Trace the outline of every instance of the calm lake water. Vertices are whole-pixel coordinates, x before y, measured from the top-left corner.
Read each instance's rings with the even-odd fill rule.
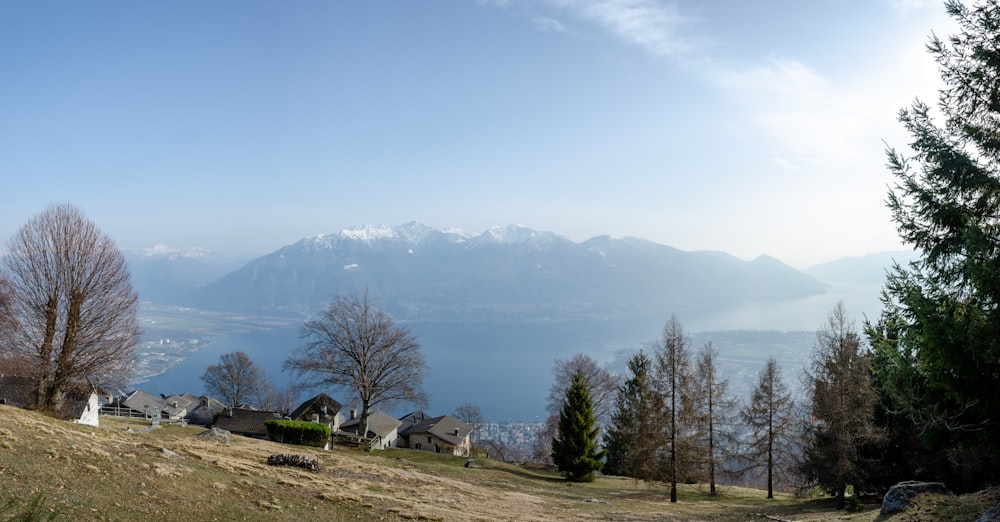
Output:
[[[638,350],[656,339],[670,311],[658,315],[624,320],[606,320],[541,323],[406,323],[420,343],[430,371],[424,384],[430,402],[428,412],[435,414],[451,413],[458,404],[468,401],[478,406],[489,421],[542,421],[545,415],[545,398],[552,380],[553,360],[567,358],[576,353],[585,353],[600,362],[622,367],[621,362],[615,360],[616,352]],[[880,308],[877,285],[841,285],[822,295],[781,303],[751,303],[728,309],[677,314],[687,332],[743,330],[813,331],[823,323],[837,301],[842,300],[859,328],[865,316],[875,319]],[[281,371],[283,360],[301,343],[296,326],[256,333],[235,334],[214,341],[183,362],[138,386],[152,393],[203,393],[200,377],[209,365],[217,363],[220,355],[238,350],[248,353],[279,387],[289,384],[293,376]],[[800,365],[810,342],[807,335],[805,345],[787,351],[790,366]],[[321,390],[344,402],[345,393],[338,390]],[[413,408],[404,405],[389,411],[400,414]]]
[[[430,371],[423,385],[431,400],[428,411],[438,414],[451,413],[457,405],[467,401],[478,405],[487,419],[498,422],[508,420],[526,421],[543,420],[545,400],[551,380],[553,361],[558,358],[567,358],[578,352],[586,353],[600,361],[610,361],[618,349],[638,349],[645,340],[655,337],[658,327],[645,321],[627,322],[596,321],[565,323],[472,323],[416,323],[407,325],[420,343]],[[201,376],[209,365],[217,363],[220,355],[237,350],[247,352],[279,387],[290,383],[293,376],[281,371],[282,363],[291,351],[301,344],[296,327],[260,333],[234,335],[213,342],[183,362],[138,386],[152,393],[202,393]],[[329,394],[343,401],[344,392],[324,390]],[[401,406],[396,412],[413,408]]]

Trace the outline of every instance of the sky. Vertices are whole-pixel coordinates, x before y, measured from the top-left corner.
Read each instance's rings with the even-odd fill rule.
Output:
[[[925,47],[930,36],[956,32],[940,1],[866,0],[835,2],[682,0],[466,0],[358,2],[296,1],[69,2],[11,0],[0,5],[0,242],[10,238],[25,222],[54,202],[72,202],[125,250],[163,245],[260,256],[307,237],[360,225],[416,222],[478,234],[493,225],[519,224],[581,241],[597,235],[637,236],[686,250],[721,250],[747,260],[766,253],[800,269],[836,258],[903,249],[884,204],[893,179],[885,167],[887,146],[905,150],[909,139],[896,118],[916,98],[933,103],[940,85],[936,66]]]

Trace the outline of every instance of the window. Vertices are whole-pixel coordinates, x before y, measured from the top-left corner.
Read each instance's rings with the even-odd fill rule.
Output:
[[[432,437],[428,436],[427,438],[427,442],[428,444],[432,444],[433,440],[432,442]]]

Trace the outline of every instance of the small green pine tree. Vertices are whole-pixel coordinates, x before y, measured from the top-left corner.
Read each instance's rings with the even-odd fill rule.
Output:
[[[594,471],[601,469],[605,450],[598,450],[597,441],[600,428],[596,424],[593,407],[586,380],[582,373],[576,372],[566,395],[560,415],[558,427],[558,436],[552,442],[552,459],[557,468],[566,479],[575,482],[588,482],[594,480]]]

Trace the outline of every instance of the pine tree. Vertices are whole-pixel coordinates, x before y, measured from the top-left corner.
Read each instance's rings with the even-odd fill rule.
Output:
[[[660,422],[663,417],[663,405],[661,396],[654,390],[650,375],[652,362],[646,354],[640,351],[628,361],[628,368],[631,375],[619,389],[611,423],[605,434],[605,446],[607,453],[607,460],[604,469],[605,474],[627,476],[644,480],[655,480],[658,476],[656,452],[662,445],[662,437],[663,431]]]
[[[571,384],[566,393],[566,397],[560,414],[558,428],[558,437],[552,440],[552,459],[560,473],[568,480],[575,482],[588,482],[594,480],[594,472],[601,469],[605,450],[598,450],[597,441],[599,429],[596,423],[586,380],[582,373],[577,372],[573,377]]]
[[[929,451],[947,451],[967,469],[954,471],[956,476],[976,477],[961,488],[973,488],[1000,478],[1000,393],[1000,294],[1000,164],[1000,92],[997,87],[1000,74],[1000,4],[994,0],[969,6],[950,0],[945,5],[960,31],[943,41],[933,35],[927,47],[937,63],[945,87],[939,92],[937,112],[918,99],[898,117],[912,137],[911,154],[888,150],[888,167],[897,180],[886,201],[901,239],[922,256],[907,266],[895,266],[886,281],[883,318],[902,319],[897,337],[875,340],[874,350],[907,366],[883,367],[878,384],[911,417]]]
[[[812,414],[818,421],[813,428],[813,444],[807,449],[804,467],[807,475],[836,495],[836,509],[844,509],[847,484],[858,485],[864,474],[859,462],[861,446],[876,439],[876,430],[873,424],[874,407],[878,398],[871,381],[869,363],[862,351],[859,337],[852,323],[848,320],[843,303],[838,303],[830,315],[827,324],[818,333],[811,367],[806,374],[811,385],[810,394]]]

